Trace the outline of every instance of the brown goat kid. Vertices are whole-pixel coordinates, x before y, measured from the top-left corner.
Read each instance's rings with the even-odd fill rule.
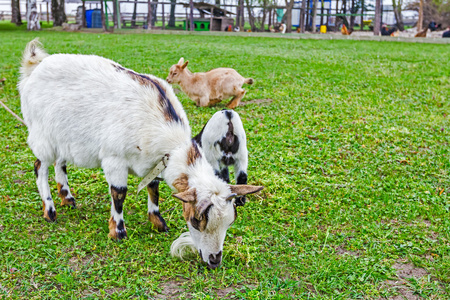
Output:
[[[246,92],[242,87],[244,83],[249,84],[253,84],[254,80],[251,78],[245,78],[232,68],[219,68],[206,72],[192,73],[187,69],[188,61],[184,62],[184,58],[180,58],[178,64],[172,65],[168,76],[166,80],[169,83],[178,83],[191,100],[195,101],[198,106],[209,106],[214,105],[225,99],[233,97],[227,105],[228,108],[233,109],[238,106],[241,100],[244,96]]]

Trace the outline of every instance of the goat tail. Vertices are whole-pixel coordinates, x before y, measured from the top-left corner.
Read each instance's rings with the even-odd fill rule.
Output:
[[[23,77],[29,77],[33,71],[40,62],[49,55],[49,54],[44,51],[40,42],[38,38],[35,39],[28,43],[24,51],[22,60],[21,65],[20,71]]]
[[[182,233],[178,239],[177,239],[172,243],[170,251],[171,255],[176,257],[183,258],[188,252],[196,253],[196,249],[193,241],[191,237],[189,232],[185,232],[183,233]]]
[[[254,79],[252,78],[247,78],[243,81],[247,84],[252,85],[254,83]]]

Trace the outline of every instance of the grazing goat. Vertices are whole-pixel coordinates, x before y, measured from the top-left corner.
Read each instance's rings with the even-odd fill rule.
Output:
[[[235,196],[257,192],[264,187],[243,185],[229,185],[215,176],[214,171],[195,141],[191,141],[191,130],[185,112],[169,84],[151,75],[139,74],[105,58],[92,55],[57,54],[49,55],[43,51],[38,41],[34,40],[27,45],[23,58],[19,86],[22,112],[29,132],[28,143],[37,158],[34,166],[39,192],[43,202],[44,218],[48,221],[56,221],[56,213],[48,182],[48,167],[55,162],[55,174],[61,205],[76,206],[69,188],[65,163],[90,168],[102,167],[109,186],[111,197],[111,217],[109,221],[109,237],[119,240],[127,236],[123,218],[123,206],[127,191],[127,178],[129,173],[142,177],[149,173],[166,155],[170,157],[161,175],[175,192],[173,196],[183,201],[183,214],[189,230],[173,243],[172,253],[181,255],[185,246],[196,248],[211,269],[220,265],[226,232],[235,219]],[[159,231],[167,231],[166,223],[159,213],[158,200],[158,179],[148,183],[148,218]]]
[[[229,68],[219,68],[211,70],[205,73],[192,73],[187,69],[188,61],[184,62],[184,58],[180,58],[178,64],[172,65],[168,76],[166,80],[169,83],[179,83],[182,89],[188,96],[188,97],[196,102],[197,106],[207,106],[216,104],[225,99],[233,97],[227,105],[228,108],[233,109],[238,106],[241,100],[244,96],[246,92],[242,87],[244,83],[249,84],[253,84],[254,80],[251,78],[243,78],[236,70]]]
[[[237,112],[225,109],[215,113],[209,121],[205,125],[199,134],[193,138],[202,148],[207,160],[212,166],[217,176],[230,184],[230,182],[228,166],[233,165],[236,180],[236,184],[247,184],[248,151],[246,145],[246,134],[241,120]],[[245,196],[237,197],[235,202],[237,206],[243,206],[245,203]]]

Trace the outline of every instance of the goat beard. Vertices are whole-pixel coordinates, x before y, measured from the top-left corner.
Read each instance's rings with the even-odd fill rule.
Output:
[[[174,241],[171,246],[170,252],[172,256],[178,257],[182,259],[184,257],[188,254],[193,253],[193,254],[197,253],[197,250],[189,232],[185,232],[181,234],[179,238]]]

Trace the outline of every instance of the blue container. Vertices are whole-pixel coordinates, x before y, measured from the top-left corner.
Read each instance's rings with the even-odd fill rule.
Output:
[[[101,14],[101,10],[99,9],[96,9],[92,10],[86,10],[86,24],[87,28],[102,28]]]

